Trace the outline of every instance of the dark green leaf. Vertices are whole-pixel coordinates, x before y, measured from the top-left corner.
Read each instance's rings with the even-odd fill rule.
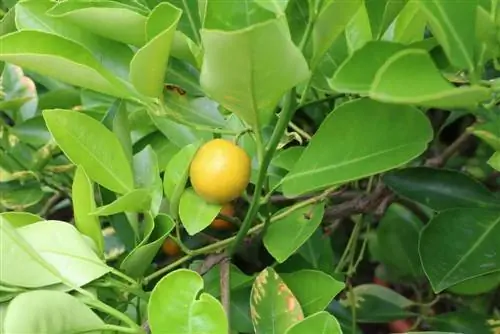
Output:
[[[463,173],[457,171],[437,169],[425,167],[413,167],[390,172],[383,177],[383,182],[400,195],[420,203],[438,211],[454,208],[466,207],[477,208],[500,207],[500,200],[484,186],[477,181]]]
[[[365,2],[365,3],[373,36],[377,39],[382,35],[389,26],[394,19],[395,19],[406,4],[408,0],[369,0]]]
[[[205,288],[205,291],[215,297],[220,297],[220,264],[212,268],[207,272],[203,276]],[[244,287],[251,286],[251,285],[255,277],[246,275],[237,267],[231,263],[230,268],[230,286],[231,290],[238,290]]]

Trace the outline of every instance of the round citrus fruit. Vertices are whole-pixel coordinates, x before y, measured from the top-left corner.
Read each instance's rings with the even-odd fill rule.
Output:
[[[211,222],[211,227],[217,230],[225,230],[230,229],[234,226],[231,223],[221,218],[216,218]],[[220,212],[222,214],[226,216],[230,217],[234,216],[235,212],[234,206],[230,203],[226,203],[222,208]]]
[[[170,238],[167,238],[164,242],[162,246],[162,249],[165,254],[170,256],[174,256],[179,254],[180,252],[180,248],[176,242]]]
[[[195,155],[190,166],[190,179],[195,192],[209,203],[225,204],[239,197],[249,183],[251,170],[251,160],[247,153],[241,148],[230,141],[221,139],[214,139],[201,146]]]

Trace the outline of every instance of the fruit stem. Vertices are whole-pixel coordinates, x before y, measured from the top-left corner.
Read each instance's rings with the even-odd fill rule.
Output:
[[[294,113],[295,97],[295,87],[286,94],[284,105],[280,114],[278,121],[267,146],[262,160],[260,165],[259,172],[252,199],[252,202],[234,242],[229,250],[229,255],[232,256],[237,251],[239,246],[248,232],[252,223],[256,216],[260,206],[260,194],[267,175],[267,170],[279,143]]]

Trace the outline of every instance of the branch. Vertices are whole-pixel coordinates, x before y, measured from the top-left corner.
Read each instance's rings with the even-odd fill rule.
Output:
[[[425,163],[426,166],[433,167],[443,167],[450,158],[464,145],[471,136],[471,133],[465,130],[457,139],[440,154],[438,156],[428,159]]]
[[[226,252],[224,252],[224,257],[220,263],[220,284],[221,298],[221,302],[225,311],[227,319],[229,324],[230,329],[230,291],[230,258],[228,257]],[[232,332],[229,328],[229,334]]]

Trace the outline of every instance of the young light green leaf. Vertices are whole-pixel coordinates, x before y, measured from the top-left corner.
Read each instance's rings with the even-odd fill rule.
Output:
[[[198,195],[196,193],[192,188],[188,188],[183,192],[179,202],[179,215],[183,225],[189,235],[194,235],[208,227],[215,218],[222,208],[222,205],[208,203]]]
[[[279,263],[283,263],[287,259],[301,247],[314,232],[322,221],[324,210],[324,204],[317,204],[315,205],[310,205],[294,211],[290,214],[273,222],[265,233],[263,241],[266,248],[269,252]],[[278,216],[287,210],[285,207],[274,215]]]
[[[119,77],[123,79],[128,79],[129,64],[133,56],[132,50],[126,45],[101,37],[73,24],[64,18],[51,16],[46,13],[54,6],[54,2],[47,0],[28,0],[19,2],[15,7],[16,17],[16,23],[18,30],[36,30],[59,35],[72,40],[86,47],[94,56],[99,63]],[[61,104],[56,107],[62,108]]]
[[[499,271],[500,255],[497,251],[497,241],[500,237],[500,209],[488,209],[462,208],[446,210],[440,213],[431,220],[429,224],[425,226],[421,234],[419,244],[419,251],[422,265],[434,291],[438,293],[453,285],[466,280],[489,273]]]
[[[421,8],[426,15],[431,30],[434,35],[442,46],[448,58],[452,64],[460,69],[466,69],[472,72],[475,70],[474,55],[474,47],[475,39],[477,0],[469,1],[452,2],[445,0],[431,0],[427,1],[419,1]]]
[[[289,0],[255,0],[256,3],[266,9],[270,11],[275,13],[277,15],[283,15],[285,12]]]
[[[252,26],[247,29],[229,32],[217,30],[202,30],[202,39],[204,46],[204,59],[200,79],[201,85],[206,93],[212,98],[254,127],[267,124],[274,113],[274,109],[286,91],[308,78],[310,74],[306,61],[300,51],[293,43],[284,16],[283,18],[270,20],[258,25]],[[288,56],[283,58],[284,53]]]
[[[300,322],[290,327],[286,332],[286,334],[306,334],[310,333],[321,334],[343,334],[339,323],[336,318],[327,312],[323,311],[312,315],[306,318]]]
[[[425,37],[425,30],[427,23],[426,17],[423,11],[422,11],[418,0],[409,0],[399,14],[393,23],[386,32],[383,38],[385,40],[396,42],[404,44],[409,44],[420,41]]]
[[[136,187],[146,188],[150,191],[151,202],[148,209],[150,209],[153,216],[158,215],[163,197],[163,190],[158,163],[158,159],[156,154],[149,144],[133,157],[134,173],[135,183]]]
[[[393,202],[389,207],[382,218],[376,231],[379,244],[384,246],[380,248],[379,255],[383,263],[401,276],[416,279],[423,277],[423,272],[418,253],[418,240],[420,232],[423,227],[423,222],[410,211],[403,206]]]
[[[4,212],[0,213],[0,217],[4,219],[9,222],[9,223],[12,227],[17,228],[44,220],[44,219],[37,215],[27,212],[23,212],[7,211],[9,212]]]
[[[428,120],[422,112],[414,107],[386,104],[367,99],[359,99],[354,101],[345,103],[329,114],[290,173],[283,179],[283,191],[286,196],[294,196],[340,184],[358,179],[382,172],[406,163],[420,154],[424,151],[432,137],[432,128]],[[411,127],[399,126],[394,128],[394,124],[412,124]]]
[[[147,18],[137,8],[115,1],[100,1],[102,0],[80,1],[63,1],[56,4],[47,14],[56,17],[60,17],[98,35],[127,44],[131,44],[137,46],[142,46],[146,41],[146,32],[145,28]]]
[[[182,16],[179,22],[178,26],[180,31],[187,37],[198,44],[201,44],[200,37],[200,33],[201,25],[198,8],[198,1],[174,0],[169,0],[167,1],[182,10]]]
[[[288,286],[299,302],[301,306],[305,316],[311,315],[317,312],[324,310],[334,298],[337,295],[345,288],[344,282],[337,281],[331,276],[320,271],[312,270],[301,270],[287,274],[281,274],[281,276],[286,285]]]
[[[169,55],[177,24],[183,11],[168,3],[160,3],[151,13],[146,23],[147,44],[137,51],[130,65],[130,80],[140,93],[153,98],[159,98],[163,92],[164,84],[164,76],[167,69]]]
[[[343,31],[352,18],[358,11],[363,2],[359,0],[348,1],[348,2],[341,0],[331,0],[326,3],[321,10],[315,23],[313,28],[311,41],[313,49],[313,54],[311,62],[313,68],[315,68],[317,63],[321,60],[323,56],[335,40]],[[330,24],[335,21],[334,25]]]
[[[200,142],[188,145],[181,149],[169,162],[165,170],[163,184],[164,193],[170,202],[170,212],[174,217],[178,216],[180,198],[184,191],[189,175],[189,167],[192,160],[200,145]]]
[[[234,31],[247,29],[276,18],[275,13],[266,9],[255,1],[232,1],[228,2],[222,1],[199,1],[199,11],[201,18],[202,28],[207,29],[221,31]]]
[[[180,333],[190,334],[203,333],[224,334],[228,333],[228,322],[222,306],[218,300],[206,293],[199,293],[203,288],[203,279],[199,274],[193,271],[184,269],[179,269],[164,276],[153,289],[148,307],[148,316],[151,329],[153,333],[175,334]]]
[[[91,215],[91,214],[96,208],[93,185],[82,166],[77,166],[73,182],[72,193],[72,199],[75,224],[76,228],[83,234],[87,236],[93,240],[98,248],[99,254],[103,254],[104,248],[104,240],[99,219],[98,217]]]
[[[434,64],[432,59],[425,49],[407,48],[400,44],[382,41],[368,42],[364,47],[354,52],[338,69],[330,82],[332,89],[341,92],[360,94],[382,102],[420,105],[424,106],[448,108],[459,107],[470,107],[489,98],[491,93],[489,89],[478,86],[470,86],[457,88],[444,79]],[[375,59],[372,54],[378,54]]]
[[[116,136],[98,121],[82,113],[76,111],[52,109],[54,110],[44,110],[43,115],[50,132],[61,149],[74,164],[82,166],[90,178],[100,184],[109,189],[118,193],[125,193],[133,189],[134,184],[131,167],[129,163],[122,147]]]
[[[412,167],[403,169],[392,171],[383,176],[383,182],[399,195],[420,203],[438,211],[454,208],[466,207],[477,208],[500,207],[500,200],[481,183],[464,173],[452,170],[447,170],[425,167]]]
[[[100,333],[105,324],[94,312],[81,301],[74,297],[64,292],[56,291],[38,290],[20,294],[10,302],[5,315],[3,330],[7,333],[74,333],[85,332]]]
[[[300,305],[296,298],[287,286],[275,271],[271,268],[266,268],[257,276],[253,285],[250,300],[251,315],[256,334],[277,333],[285,333],[288,328],[304,319],[304,316]]]
[[[142,212],[147,210],[151,207],[152,195],[150,189],[135,189],[117,198],[117,200],[107,205],[102,206],[92,211],[90,215],[97,216],[106,216],[111,215],[122,212]]]
[[[170,216],[164,214],[160,214],[155,217],[154,224],[154,229],[148,237],[146,241],[143,242],[130,252],[120,265],[121,270],[132,277],[141,278],[150,266],[165,240],[175,226],[175,223]]]
[[[0,60],[15,64],[29,70],[48,76],[66,83],[97,91],[117,97],[129,97],[131,94],[125,84],[102,67],[87,49],[73,41],[60,36],[39,31],[24,30],[5,35],[0,38]]]

